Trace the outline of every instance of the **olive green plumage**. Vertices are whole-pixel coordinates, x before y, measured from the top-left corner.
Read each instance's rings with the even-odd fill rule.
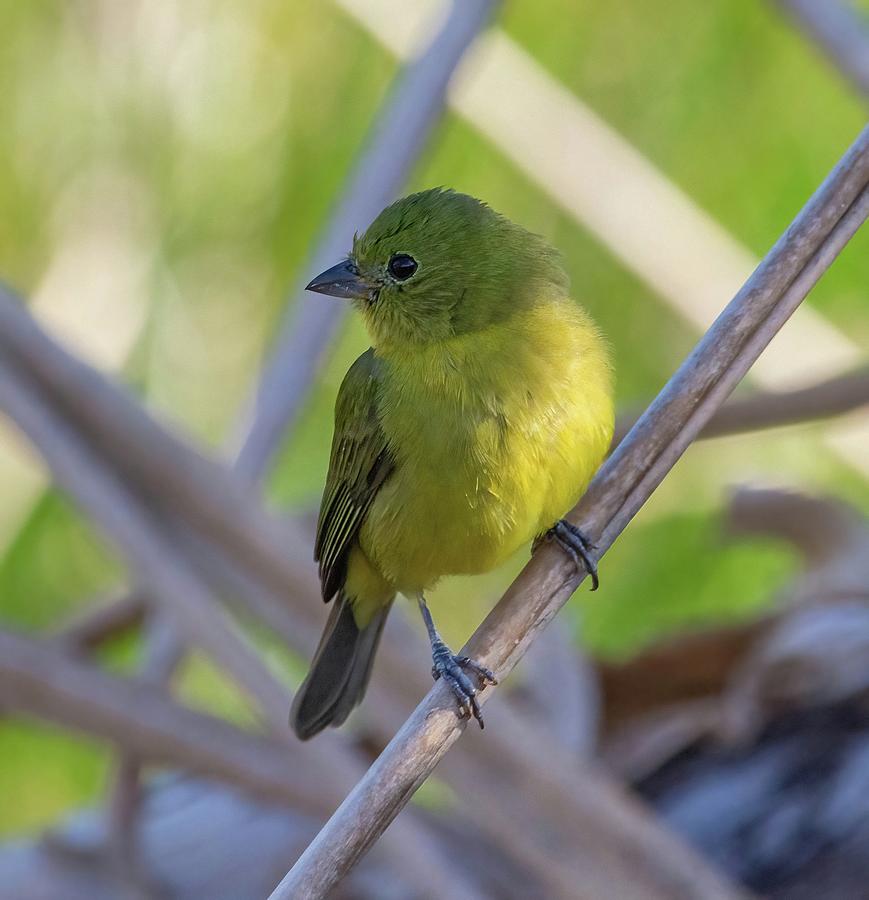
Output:
[[[436,189],[406,197],[387,208],[355,242],[348,261],[315,278],[310,289],[353,299],[373,342],[352,366],[338,393],[331,458],[315,541],[324,599],[337,601],[309,674],[297,697],[291,721],[300,737],[309,737],[328,724],[340,724],[362,696],[385,617],[397,592],[414,597],[445,575],[487,571],[544,530],[577,501],[607,450],[613,427],[610,366],[606,346],[586,312],[569,295],[569,282],[556,252],[544,241],[467,195]]]

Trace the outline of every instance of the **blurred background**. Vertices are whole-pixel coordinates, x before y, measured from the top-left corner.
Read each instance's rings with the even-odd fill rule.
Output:
[[[0,277],[23,296],[37,322],[78,357],[124,383],[160,422],[229,461],[241,447],[260,371],[295,306],[339,303],[290,289],[316,274],[315,250],[400,79],[402,60],[422,53],[445,23],[449,4],[359,0],[124,2],[106,0],[0,2]],[[869,88],[827,53],[790,4],[748,0],[594,3],[583,0],[493,3],[490,31],[468,52],[400,193],[439,184],[473,194],[560,247],[575,291],[613,342],[621,412],[638,411],[652,398],[864,126]],[[649,656],[686,635],[727,635],[700,657],[727,656],[703,690],[723,691],[737,668],[743,698],[760,650],[753,642],[790,598],[813,603],[833,576],[811,578],[834,554],[816,538],[830,517],[856,537],[851,562],[869,550],[862,518],[869,510],[869,413],[865,411],[719,438],[694,445],[606,557],[599,593],[579,592],[564,611],[560,634],[575,650],[576,664],[594,684],[592,705],[623,725],[648,682],[681,666]],[[65,494],[10,420],[0,419],[0,608],[4,629],[46,637],[124,592],[132,577],[117,550]],[[100,739],[26,715],[0,717],[0,836],[11,847],[29,845],[78,810],[101,806],[116,774],[115,753]],[[740,392],[799,390],[861,367],[869,344],[869,233],[863,231],[840,256]],[[327,350],[310,360],[317,374],[264,478],[267,506],[310,527],[326,473],[334,396],[347,366],[368,344],[358,321],[341,319]],[[616,729],[609,732],[614,768],[665,807],[694,771],[670,769],[702,731],[747,749],[768,724],[768,694],[761,692],[710,725],[708,716],[633,767]],[[187,652],[172,679],[175,698],[246,728],[255,723],[250,702],[202,652]],[[528,557],[524,554],[490,577],[448,580],[432,598],[446,639],[460,646]],[[862,611],[869,587],[852,569],[835,599],[856,603],[842,632],[815,622],[796,656],[821,642],[834,657],[843,635],[869,634]],[[141,631],[131,626],[104,640],[93,658],[111,674],[135,674],[148,654]],[[273,674],[292,688],[305,662],[270,638],[255,636]],[[869,61],[869,1],[814,5],[835,16],[841,7],[863,25],[848,31]],[[764,891],[770,885],[737,868],[729,873]],[[869,683],[858,680],[834,700],[861,695]],[[533,673],[521,670],[514,690],[533,689]],[[866,728],[862,712],[849,721],[849,733]],[[668,700],[697,700],[696,685]],[[823,670],[819,691],[839,681]],[[348,236],[369,222],[345,222]],[[435,787],[427,803],[446,803]],[[709,763],[697,750],[690,767]]]

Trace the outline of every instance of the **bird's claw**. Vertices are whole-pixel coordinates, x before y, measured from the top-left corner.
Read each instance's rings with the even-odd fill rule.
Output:
[[[435,681],[443,678],[457,699],[461,718],[473,718],[477,720],[481,729],[485,728],[484,723],[476,696],[487,684],[496,685],[498,682],[493,672],[467,656],[456,656],[443,641],[437,641],[432,648],[433,663],[432,674]],[[471,680],[466,671],[474,673],[482,684],[479,689]]]
[[[562,549],[570,556],[578,570],[584,569],[590,577],[592,582],[591,590],[596,591],[599,586],[599,580],[597,566],[590,554],[598,548],[579,528],[566,520],[560,519],[545,534],[545,540],[555,540]]]

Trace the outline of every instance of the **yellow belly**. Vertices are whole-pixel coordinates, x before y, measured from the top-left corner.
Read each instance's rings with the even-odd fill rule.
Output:
[[[361,529],[359,543],[372,568],[394,589],[410,595],[430,587],[443,575],[480,573],[491,569],[552,524],[578,500],[608,449],[613,427],[610,367],[605,344],[583,310],[564,301],[537,308],[481,334],[388,360],[391,372],[383,393],[382,423],[396,460],[396,470],[378,494]]]

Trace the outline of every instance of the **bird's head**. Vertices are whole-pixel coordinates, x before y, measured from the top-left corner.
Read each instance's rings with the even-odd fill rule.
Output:
[[[488,327],[545,298],[568,293],[568,281],[556,252],[541,238],[519,227],[471,196],[438,188],[404,197],[383,210],[364,233],[355,237],[349,258],[311,280],[308,290],[352,299],[362,315],[375,348],[384,350],[443,341]]]

